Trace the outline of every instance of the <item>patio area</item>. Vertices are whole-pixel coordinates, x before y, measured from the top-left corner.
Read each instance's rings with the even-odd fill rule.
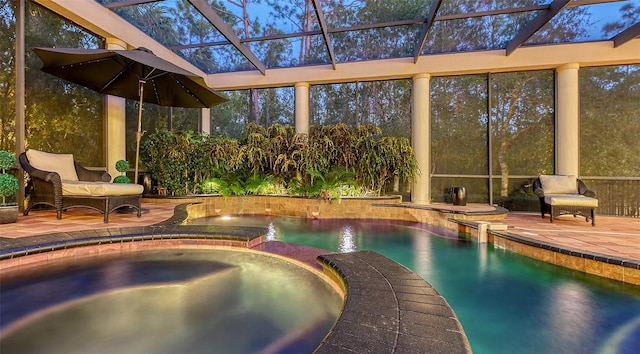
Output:
[[[637,246],[640,235],[640,219],[604,216],[598,216],[595,228],[581,217],[561,216],[553,223],[549,223],[549,218],[541,219],[538,213],[512,212],[506,218],[491,221],[508,225],[507,233],[517,238],[526,239],[532,244],[551,244],[561,249],[575,251],[586,254],[598,254],[626,260],[636,264],[640,263],[640,251]],[[75,208],[63,213],[63,218],[57,221],[55,210],[34,211],[27,217],[20,215],[17,223],[0,225],[0,249],[7,249],[23,242],[39,244],[48,240],[46,234],[68,233],[68,237],[85,237],[89,234],[82,231],[112,229],[104,232],[95,231],[96,235],[117,238],[126,231],[163,222],[178,214],[174,221],[184,216],[184,204],[152,202],[148,200],[142,204],[147,211],[138,219],[135,213],[113,213],[109,223],[103,223],[100,213],[82,208]],[[398,270],[406,273],[406,269],[387,259],[388,263],[381,262],[377,254],[369,251],[327,255],[325,251],[311,247],[284,243],[279,241],[261,243],[247,240],[246,247],[252,249],[291,258],[322,271],[321,262],[325,267],[327,260],[343,274],[353,271],[360,277],[364,269],[371,270],[370,262],[381,267],[375,274],[384,275],[384,281],[392,280],[405,284],[407,280],[397,274]],[[416,342],[376,342],[366,335],[371,331],[370,322],[341,321],[334,334],[324,343],[319,352],[335,352],[334,348],[351,347],[358,349],[378,345],[377,349],[386,348],[391,343],[398,352],[412,352]],[[414,319],[410,326],[404,326],[407,322],[400,319],[391,333],[412,333],[411,339],[419,338],[421,348],[428,348],[435,343],[440,347],[445,341],[451,352],[470,353],[466,336],[455,327],[449,328],[438,322],[439,339],[434,342],[432,337],[425,335],[420,323],[432,321],[440,316],[420,313],[418,322]],[[481,214],[493,207],[487,205],[471,204],[464,206],[456,206],[444,204],[433,204],[434,208],[451,211]],[[348,298],[352,301],[349,314],[342,316],[346,319],[353,315],[362,316],[357,311],[352,315],[353,310],[369,304],[366,297],[359,299],[357,290]],[[425,295],[424,290],[413,289],[418,293],[407,295],[405,286],[399,286],[401,296],[423,296],[419,301],[430,305],[439,294]],[[398,302],[395,289],[387,293],[390,303],[378,298],[378,305],[390,307]],[[370,338],[368,341],[356,342],[343,338]],[[70,251],[83,255],[84,250],[76,248]],[[213,229],[199,229],[206,234],[213,233]],[[166,242],[165,236],[160,236],[156,243]],[[350,283],[358,283],[352,273]],[[151,247],[140,242],[140,249]],[[345,257],[346,266],[338,262]],[[137,242],[129,242],[132,250]],[[197,224],[183,228],[198,228]],[[105,250],[109,250],[111,246],[104,244]],[[432,287],[425,282],[427,290]],[[402,205],[403,209],[413,206]],[[372,281],[369,275],[367,283]],[[457,326],[457,320],[451,322]],[[375,317],[381,320],[386,317]]]
[[[508,225],[508,233],[513,234],[539,242],[550,243],[560,248],[621,258],[640,263],[640,248],[637,244],[640,240],[640,218],[629,218],[598,215],[596,227],[592,226],[581,217],[561,216],[550,224],[548,216],[543,220],[538,213],[520,212],[510,212],[506,219],[499,221]],[[105,224],[99,214],[93,211],[77,208],[64,212],[62,220],[57,220],[54,210],[33,211],[27,216],[19,215],[17,223],[0,225],[0,239],[13,239],[57,232],[67,232],[97,229],[131,227],[152,225],[166,220],[173,216],[177,204],[144,202],[142,207],[149,210],[138,219],[134,213],[111,213],[109,224]],[[473,211],[478,209],[477,205],[470,204],[464,207],[458,206],[449,206],[457,211]],[[439,204],[440,208],[447,206]]]

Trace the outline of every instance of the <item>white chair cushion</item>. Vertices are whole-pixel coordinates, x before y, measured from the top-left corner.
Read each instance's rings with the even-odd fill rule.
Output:
[[[577,177],[573,175],[566,176],[564,175],[540,175],[539,178],[545,195],[550,194],[578,194],[577,181]]]
[[[93,182],[80,181],[63,181],[62,186],[62,191],[63,195],[76,196],[110,196],[133,195],[142,194],[144,187],[138,184],[126,183]]]
[[[76,171],[74,163],[74,159],[72,154],[60,154],[50,153],[32,149],[29,149],[26,154],[30,164],[37,169],[49,172],[57,172],[60,176],[61,180],[78,181],[78,177]]]
[[[550,205],[584,207],[598,207],[598,199],[587,197],[577,194],[573,195],[567,194],[545,194],[545,198],[544,196],[545,203]]]

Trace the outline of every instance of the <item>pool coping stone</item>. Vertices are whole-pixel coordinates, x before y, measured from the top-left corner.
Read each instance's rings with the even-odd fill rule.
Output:
[[[337,253],[318,256],[318,260],[323,266],[326,273],[338,278],[346,293],[344,306],[339,318],[329,333],[314,353],[318,354],[355,353],[424,353],[431,352],[454,353],[472,353],[471,348],[463,328],[453,310],[442,296],[427,282],[411,270],[384,256],[372,251],[358,251],[349,253]]]
[[[558,253],[605,263],[633,269],[640,269],[640,262],[619,257],[602,254],[595,252],[587,252],[583,250],[575,249],[565,246],[561,247],[548,242],[537,240],[513,233],[509,233],[507,228],[507,232],[501,231],[491,231],[491,233],[498,235],[503,238],[508,240],[517,242],[526,245]],[[479,221],[474,221],[451,218],[449,221],[472,228],[478,229]]]

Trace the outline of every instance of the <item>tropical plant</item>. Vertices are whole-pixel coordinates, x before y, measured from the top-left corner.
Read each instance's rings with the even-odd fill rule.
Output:
[[[15,154],[12,153],[5,150],[0,150],[0,169],[3,173],[0,173],[0,195],[2,198],[2,202],[0,206],[5,206],[10,204],[6,201],[7,197],[11,197],[16,195],[20,188],[18,180],[15,176],[5,171],[15,166],[16,160]]]
[[[257,195],[285,195],[290,194],[290,190],[282,183],[277,181],[275,177],[272,175],[261,176],[257,175],[253,175],[246,179],[244,187],[247,193]]]
[[[417,164],[409,139],[402,137],[382,137],[380,129],[373,125],[363,125],[353,129],[342,123],[331,126],[311,126],[309,135],[296,133],[294,127],[275,124],[266,128],[250,122],[241,141],[232,139],[200,135],[191,133],[174,133],[164,130],[149,134],[141,147],[143,161],[160,185],[167,188],[170,195],[179,195],[195,193],[219,193],[224,195],[261,194],[290,194],[333,199],[348,195],[381,194],[391,180],[411,181],[418,171]]]
[[[325,175],[318,171],[311,170],[307,170],[306,175],[310,177],[307,179],[297,178],[292,181],[292,190],[294,193],[310,197],[317,197],[329,200],[335,199],[339,200],[343,196],[353,196],[359,189],[355,180],[355,173],[348,171],[341,167],[336,167]]]
[[[242,180],[238,173],[230,173],[220,177],[216,177],[206,180],[204,184],[207,193],[220,194],[226,197],[233,195],[246,195]]]

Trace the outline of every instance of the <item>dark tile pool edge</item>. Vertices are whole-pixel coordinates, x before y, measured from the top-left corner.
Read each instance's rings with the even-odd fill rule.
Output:
[[[462,327],[454,312],[443,297],[427,282],[412,271],[387,257],[372,251],[359,251],[350,253],[319,255],[318,259],[327,274],[343,286],[346,296],[343,310],[332,329],[314,353],[318,354],[331,353],[426,353],[435,352],[458,353],[472,353],[470,345]]]
[[[507,232],[497,231],[491,231],[491,233],[499,236],[505,239],[545,250],[581,258],[593,260],[605,263],[635,269],[640,269],[640,262],[636,260],[631,260],[613,256],[598,253],[575,249],[568,247],[562,247],[558,245],[530,238],[520,235]],[[478,222],[476,221],[454,219],[450,219],[450,221],[473,228],[477,228]]]
[[[587,252],[583,250],[574,249],[569,247],[561,247],[554,244],[528,238],[520,235],[509,233],[492,231],[494,234],[506,239],[534,247],[576,257],[593,260],[609,264],[635,269],[640,269],[640,262],[636,260],[631,260],[613,256],[592,252]]]
[[[266,234],[267,229],[260,227],[237,227],[202,225],[188,225],[166,224],[161,223],[143,227],[115,228],[78,231],[47,234],[13,239],[9,242],[4,242],[0,251],[0,260],[11,259],[41,253],[69,249],[79,247],[119,243],[141,241],[150,241],[184,239],[194,239],[228,241],[238,241],[248,244]]]

